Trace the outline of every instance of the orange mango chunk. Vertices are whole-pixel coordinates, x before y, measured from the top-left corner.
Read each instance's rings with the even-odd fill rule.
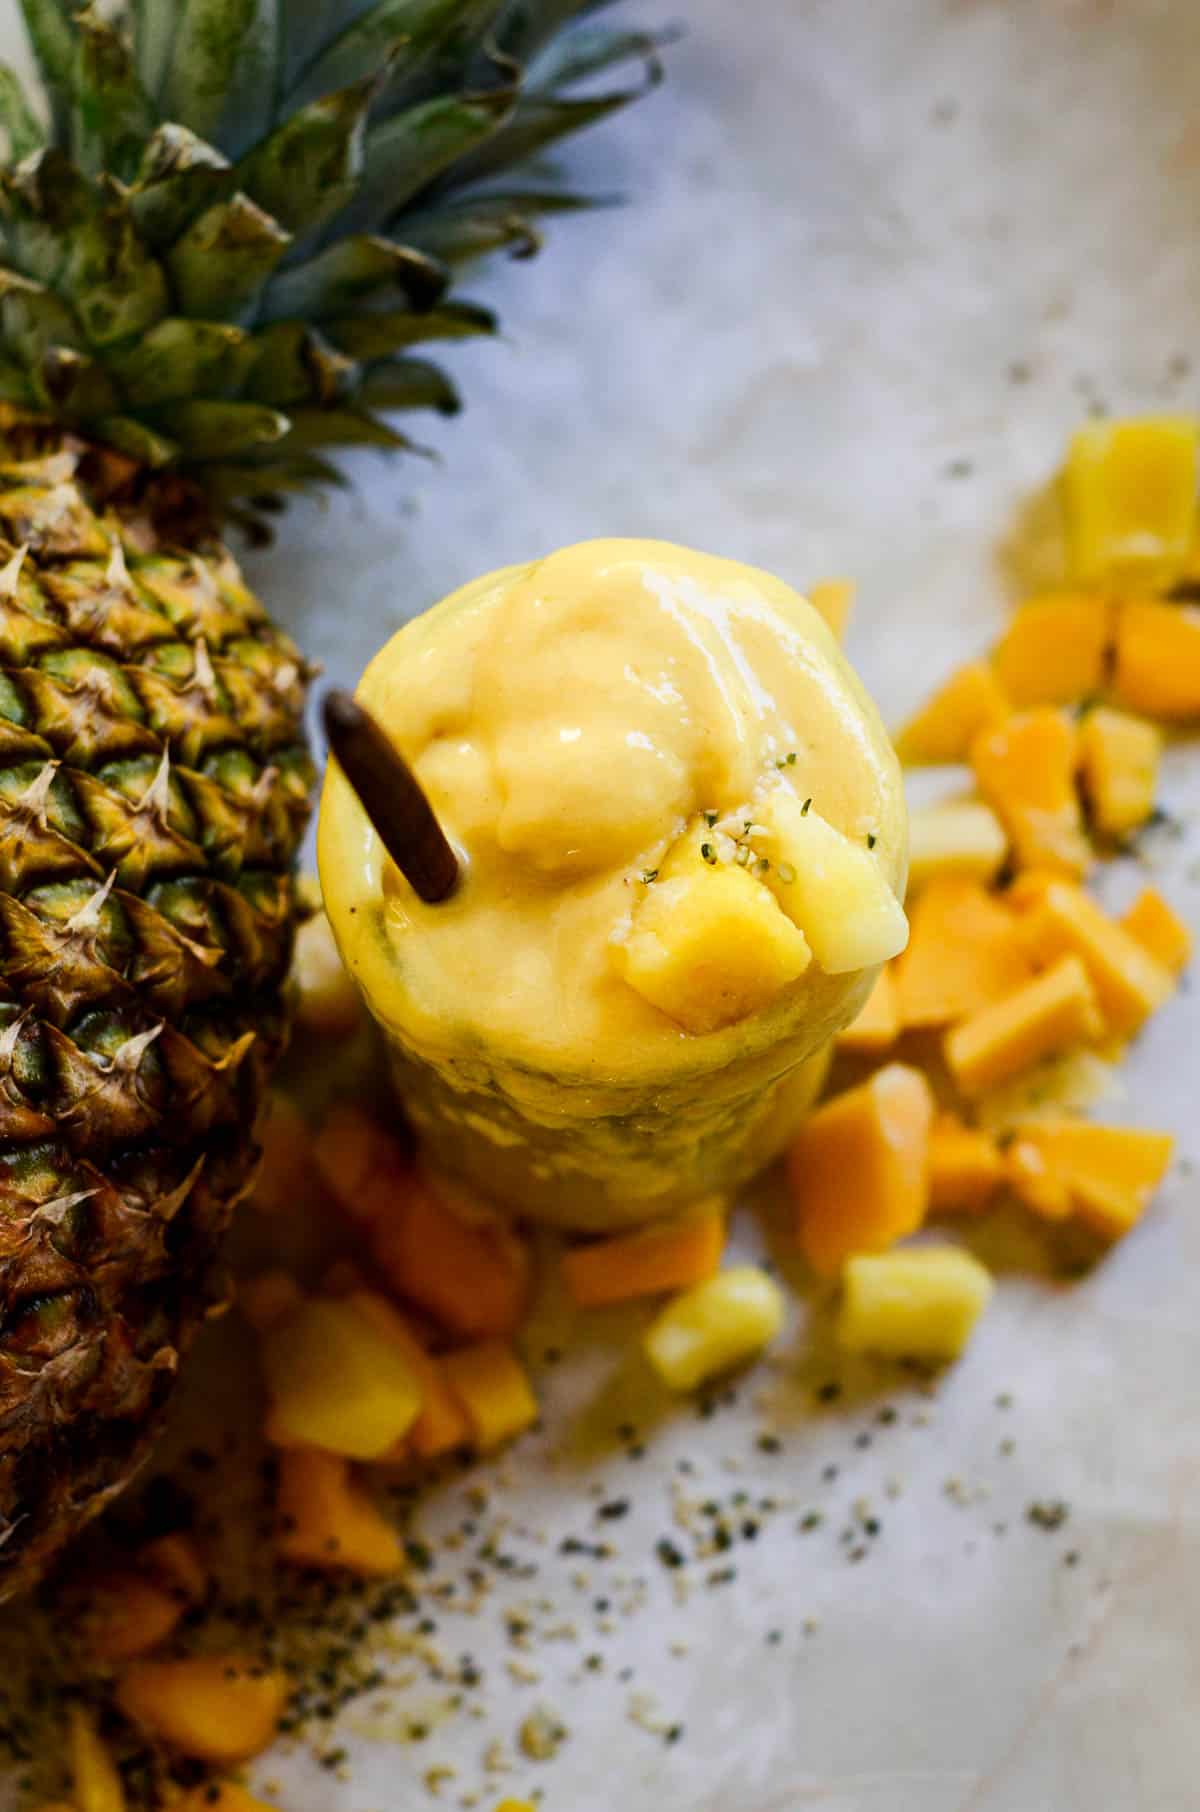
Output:
[[[1026,1140],[1014,1137],[1004,1153],[1005,1179],[1015,1198],[1038,1217],[1050,1221],[1063,1221],[1070,1217],[1073,1205],[1070,1194],[1062,1180],[1051,1173],[1040,1148]]]
[[[291,1273],[280,1269],[270,1269],[238,1281],[236,1293],[237,1306],[253,1328],[260,1332],[285,1318],[302,1304],[304,1297],[300,1285]]]
[[[222,1767],[232,1767],[261,1753],[274,1741],[289,1691],[284,1676],[261,1663],[240,1655],[207,1654],[184,1658],[134,1661],[124,1670],[116,1685],[116,1701],[123,1714],[150,1738],[186,1756]]]
[[[1046,890],[1052,883],[1061,879],[1060,875],[1052,869],[1030,868],[1018,873],[1004,889],[1002,896],[1005,903],[1018,913],[1024,913],[1043,902]]]
[[[286,1450],[279,1455],[279,1481],[276,1502],[279,1530],[276,1541],[277,1557],[292,1564],[327,1570],[343,1570],[360,1577],[387,1577],[400,1570],[405,1556],[396,1530],[382,1515],[365,1489],[352,1477],[348,1462],[339,1456],[308,1450]]]
[[[511,1347],[501,1340],[487,1340],[445,1355],[442,1361],[446,1381],[466,1412],[475,1444],[483,1451],[489,1451],[518,1435],[537,1419],[537,1405],[526,1372]]]
[[[376,1325],[398,1348],[416,1381],[421,1399],[420,1410],[403,1438],[403,1444],[420,1458],[431,1459],[466,1444],[470,1437],[470,1426],[463,1410],[446,1380],[440,1360],[429,1353],[403,1315],[385,1298],[374,1292],[354,1288],[349,1296],[353,1306]]]
[[[1170,971],[1177,974],[1187,965],[1191,951],[1193,934],[1156,889],[1147,887],[1118,922],[1157,961]]]
[[[934,1119],[930,1137],[928,1157],[929,1207],[932,1212],[979,1212],[988,1205],[1004,1179],[1005,1171],[1004,1159],[994,1139],[986,1132],[969,1126],[953,1113],[941,1112]]]
[[[1022,947],[1016,918],[1004,903],[975,880],[946,877],[929,881],[911,908],[909,945],[893,964],[896,1011],[902,1028],[947,1025],[1012,992],[1032,975],[1032,963]]]
[[[893,1063],[879,1070],[864,1083],[833,1098],[814,1112],[788,1150],[787,1174],[794,1207],[796,1237],[810,1265],[821,1274],[832,1275],[854,1254],[883,1251],[922,1225],[928,1202],[928,1148],[933,1115],[933,1098],[925,1075],[908,1065]]]
[[[312,1194],[312,1143],[306,1122],[294,1102],[279,1090],[271,1090],[262,1122],[256,1131],[263,1154],[250,1198],[253,1206],[261,1212],[271,1214],[298,1211]]]
[[[1100,1037],[1105,1027],[1087,970],[1077,956],[1068,956],[1039,976],[955,1026],[946,1036],[943,1049],[948,1068],[961,1091],[968,1096],[983,1094],[1046,1058]]]
[[[991,666],[985,661],[976,661],[959,667],[896,736],[896,746],[902,760],[909,764],[945,764],[965,761],[976,736],[1003,723],[1012,708]]]
[[[1082,889],[1061,881],[1049,885],[1040,904],[1028,916],[1022,925],[1026,946],[1033,959],[1043,966],[1071,953],[1079,957],[1087,969],[1108,1028],[1119,1036],[1132,1033],[1169,998],[1175,986],[1172,974],[1151,956],[1117,921],[1110,919]]]
[[[717,1271],[725,1241],[725,1217],[719,1201],[672,1223],[567,1248],[562,1255],[562,1273],[572,1299],[579,1307],[597,1307],[644,1296],[685,1289],[712,1276]]]
[[[180,1798],[171,1801],[170,1812],[275,1812],[275,1808],[253,1796],[243,1787],[233,1782],[208,1782],[191,1790]]]
[[[1118,617],[1114,690],[1118,701],[1128,709],[1154,719],[1182,722],[1200,716],[1200,607],[1149,600],[1125,602]]]
[[[970,758],[979,790],[1007,829],[1019,867],[1047,867],[1075,877],[1085,872],[1090,859],[1075,782],[1077,740],[1075,727],[1062,712],[1045,707],[1016,714],[1000,726],[980,733],[971,745]]]
[[[107,1745],[99,1733],[93,1712],[76,1701],[68,1706],[67,1744],[76,1812],[126,1812],[127,1803],[119,1772]]]
[[[810,604],[817,610],[837,639],[842,641],[853,604],[856,588],[853,581],[841,579],[832,579],[813,583],[805,594]]]
[[[1006,694],[1017,708],[1072,703],[1099,691],[1104,684],[1107,655],[1112,637],[1111,613],[1107,600],[1085,592],[1054,595],[1032,599],[1017,610],[993,655],[996,674]]]
[[[190,1607],[201,1602],[207,1597],[210,1583],[208,1571],[193,1539],[185,1533],[175,1532],[154,1539],[139,1550],[139,1559],[142,1567],[159,1585]]]
[[[346,1215],[358,1224],[368,1225],[389,1215],[410,1184],[411,1164],[402,1145],[362,1109],[343,1102],[332,1109],[321,1126],[313,1145],[313,1155],[321,1178]]]
[[[172,1633],[187,1607],[182,1599],[150,1579],[130,1570],[103,1575],[89,1586],[81,1624],[82,1639],[90,1654],[101,1662],[113,1663],[131,1659],[156,1647]]]
[[[885,964],[880,970],[870,993],[855,1019],[837,1035],[837,1043],[842,1048],[856,1053],[873,1054],[885,1050],[894,1042],[900,1031],[893,967]]]
[[[456,1190],[413,1169],[385,1219],[374,1224],[372,1242],[375,1258],[391,1287],[453,1333],[470,1339],[512,1334],[524,1318],[530,1292],[531,1268],[528,1247],[502,1219]]]
[[[1130,714],[1099,706],[1086,715],[1079,733],[1080,770],[1091,820],[1096,830],[1109,837],[1123,837],[1145,823],[1154,810],[1163,740],[1158,727]]]
[[[1161,579],[1176,571],[1188,557],[1196,510],[1198,423],[1192,416],[1161,416],[1086,423],[1072,435],[1062,477],[1062,495],[1071,567],[1076,576],[1088,582],[1134,572],[1148,572]]]
[[[1134,1128],[1105,1125],[1074,1118],[1032,1121],[1018,1128],[1018,1142],[1040,1153],[1049,1174],[1065,1189],[1080,1220],[1101,1237],[1119,1238],[1140,1219],[1170,1165],[1175,1143],[1170,1134]]]

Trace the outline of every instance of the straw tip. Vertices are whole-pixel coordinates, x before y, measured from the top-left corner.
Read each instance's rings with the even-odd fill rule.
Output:
[[[330,741],[335,742],[340,736],[360,729],[366,720],[366,714],[347,690],[332,688],[325,693],[322,703],[322,717],[325,730]]]

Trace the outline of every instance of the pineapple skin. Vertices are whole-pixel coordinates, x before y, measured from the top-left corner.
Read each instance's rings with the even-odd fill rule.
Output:
[[[234,1205],[251,1185],[259,1153],[254,1133],[269,1071],[285,1040],[294,902],[292,868],[314,778],[301,727],[306,671],[292,643],[276,630],[178,481],[148,481],[132,461],[0,408],[0,1599],[28,1586],[59,1548],[128,1481],[153,1440],[182,1350],[221,1296],[213,1261]]]

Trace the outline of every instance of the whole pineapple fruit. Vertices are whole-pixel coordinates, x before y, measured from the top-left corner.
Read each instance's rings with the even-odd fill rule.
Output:
[[[543,184],[502,187],[502,171],[628,99],[628,90],[573,99],[562,89],[630,56],[656,71],[645,36],[571,22],[578,0],[138,0],[130,18],[50,0],[21,0],[49,104],[46,124],[2,68],[0,112],[10,159],[0,170],[0,1597],[16,1589],[131,1476],[151,1437],[182,1348],[213,1300],[212,1265],[223,1225],[252,1180],[264,1080],[284,1038],[294,899],[291,869],[308,810],[312,771],[301,728],[306,671],[216,538],[223,514],[253,520],[285,490],[337,477],[320,449],[349,443],[408,444],[374,410],[456,404],[450,381],[412,346],[494,330],[486,310],[446,295],[455,262],[499,246],[533,247],[535,214],[579,202]]]

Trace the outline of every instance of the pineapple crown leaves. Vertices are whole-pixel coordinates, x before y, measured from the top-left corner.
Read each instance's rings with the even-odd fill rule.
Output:
[[[606,117],[659,79],[659,37],[597,20],[606,0],[209,0],[130,0],[129,7],[72,9],[67,0],[20,0],[45,92],[45,119],[11,70],[0,64],[0,121],[9,156],[0,166],[0,401],[56,418],[149,468],[183,467],[224,510],[339,477],[321,451],[342,445],[410,446],[378,413],[423,407],[453,414],[459,403],[452,381],[414,347],[495,332],[491,312],[450,292],[459,266],[501,248],[520,258],[537,250],[539,217],[596,203],[558,188],[537,160],[567,134]],[[595,91],[594,79],[638,62],[641,76]]]

